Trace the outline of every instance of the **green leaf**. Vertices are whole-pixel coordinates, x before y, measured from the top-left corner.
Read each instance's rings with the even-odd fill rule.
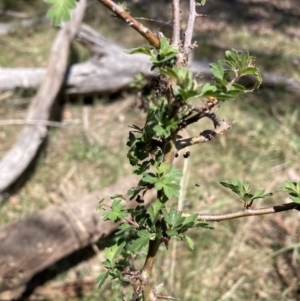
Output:
[[[241,182],[242,186],[242,192],[245,193],[249,193],[251,189],[251,185],[250,184],[245,182]]]
[[[169,183],[165,184],[161,182],[159,182],[155,184],[156,189],[159,190],[163,189],[164,191],[164,192],[169,199],[173,197],[174,196],[179,197],[180,185],[176,183]]]
[[[300,197],[295,197],[290,195],[291,200],[296,203],[300,204]]]
[[[265,198],[273,195],[273,193],[269,193],[265,194],[265,190],[263,189],[261,190],[259,190],[255,191],[255,192],[251,200],[259,199],[261,198]]]
[[[119,235],[129,230],[133,229],[133,226],[132,226],[126,222],[122,223],[118,226],[117,230],[118,228],[118,231],[114,234]]]
[[[119,241],[111,247],[107,248],[104,249],[105,255],[107,260],[111,263],[113,263],[116,256],[119,255],[126,244],[126,243],[124,240],[123,242]]]
[[[233,63],[237,63],[239,62],[239,58],[238,54],[236,50],[232,49],[233,50],[229,50],[225,52],[225,57],[230,61],[235,62]]]
[[[160,40],[160,45],[159,54],[164,57],[170,56],[170,55],[174,56],[179,53],[178,49],[177,49],[171,45],[169,43],[168,39],[166,37],[162,37]]]
[[[152,49],[145,47],[138,47],[128,50],[123,51],[128,54],[134,54],[138,53],[145,54],[149,56],[152,56],[153,54]]]
[[[179,183],[179,179],[182,175],[182,173],[180,170],[176,170],[173,164],[170,167],[165,173],[155,184],[155,188],[158,190],[163,190],[165,194],[169,199],[173,197],[174,196],[179,196],[180,187]]]
[[[156,236],[156,234],[154,233],[149,232],[145,230],[141,230],[137,232],[137,235],[141,238],[147,238],[149,240],[154,240]]]
[[[194,224],[197,220],[198,216],[198,214],[193,214],[189,216],[185,218],[185,219],[182,225],[186,225],[192,223],[190,224]]]
[[[158,180],[157,176],[153,173],[145,173],[142,178],[142,181],[150,184],[154,184],[158,182]]]
[[[106,220],[110,220],[114,222],[116,222],[126,217],[127,217],[128,213],[124,205],[120,203],[123,200],[119,199],[115,199],[112,204],[111,206],[111,210],[108,211],[103,213],[103,219]]]
[[[190,237],[185,235],[184,234],[184,239],[187,241],[189,248],[193,250],[194,248],[194,243]]]
[[[215,77],[221,80],[222,80],[224,76],[224,72],[223,61],[219,60],[217,64],[215,63],[210,64],[210,67],[212,72]]]
[[[294,182],[287,181],[284,185],[281,190],[283,191],[287,191],[288,192],[290,197],[293,202],[300,204],[300,182]]]
[[[254,74],[259,72],[259,69],[256,67],[247,67],[241,71],[242,76],[243,75]]]
[[[140,237],[137,239],[133,240],[131,244],[129,246],[129,251],[135,252],[139,252],[140,251],[148,245],[150,238],[148,237]]]
[[[62,21],[66,21],[70,20],[71,15],[70,14],[70,10],[76,7],[76,0],[44,0],[44,2],[51,4],[52,4],[52,6],[48,11],[46,17],[47,17],[53,20],[53,22],[54,26],[58,26],[61,25]]]
[[[165,222],[171,226],[171,229],[173,229],[180,225],[184,222],[185,218],[183,217],[182,216],[182,212],[178,211],[174,209],[169,209],[169,211],[165,208],[162,209],[163,216],[165,220]]]
[[[176,72],[175,68],[169,68],[163,67],[165,68],[160,68],[160,71],[159,69],[160,74],[167,76],[168,76],[175,79],[179,81],[180,80],[179,76]]]
[[[150,215],[151,219],[153,223],[154,224],[155,224],[158,218],[160,211],[163,206],[163,204],[160,200],[156,200],[149,208],[148,211]]]
[[[99,290],[102,287],[106,280],[109,274],[109,273],[110,272],[106,271],[102,273],[97,277],[96,282],[98,285]]]
[[[187,90],[180,87],[179,87],[176,94],[181,96],[184,101],[186,102],[193,99],[201,96],[202,95],[202,91],[194,90]]]
[[[211,91],[212,92],[216,92],[217,91],[217,87],[213,85],[209,84],[211,83],[207,83],[202,87],[201,92],[201,96],[210,96]]]

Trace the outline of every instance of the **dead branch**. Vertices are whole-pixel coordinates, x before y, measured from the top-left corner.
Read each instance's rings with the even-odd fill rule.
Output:
[[[135,76],[140,73],[149,78],[155,74],[151,70],[151,63],[148,56],[137,54],[129,55],[124,53],[124,48],[117,44],[104,38],[102,35],[86,25],[82,25],[77,37],[79,42],[86,46],[90,51],[92,55],[91,59],[83,63],[73,65],[66,71],[64,85],[62,88],[64,94],[78,95],[104,93],[112,93],[126,88],[135,80]],[[41,83],[46,73],[46,69],[42,68],[0,68],[0,92],[10,91],[17,88],[28,89],[28,88],[37,89]],[[296,80],[273,73],[263,73],[263,87],[269,87],[282,86],[288,91],[298,93],[299,91],[300,83]],[[212,75],[207,62],[195,61],[189,65],[189,68],[196,76],[211,79]],[[252,78],[247,79],[250,86],[254,83]]]
[[[57,95],[61,88],[66,68],[69,49],[70,44],[79,28],[85,11],[86,0],[83,0],[78,3],[76,8],[73,12],[72,21],[66,24],[62,28],[58,33],[53,45],[46,73],[42,83],[29,109],[27,120],[48,120],[50,116],[51,110]],[[4,197],[5,193],[23,173],[32,161],[36,155],[47,134],[47,127],[44,125],[31,125],[24,128],[18,140],[5,156],[0,163],[0,197]]]
[[[24,219],[11,223],[0,228],[0,291],[11,290],[27,283],[35,274],[64,257],[78,250],[107,237],[117,228],[118,224],[107,221],[104,222],[100,213],[96,209],[100,199],[113,195],[117,192],[123,193],[136,184],[137,178],[133,176],[129,176],[120,180],[99,192],[95,192],[91,194],[59,207],[53,207]],[[153,196],[150,192],[144,199],[146,204],[153,200]],[[137,203],[131,201],[127,203],[128,207],[133,208]]]
[[[110,0],[97,0],[100,2],[110,10],[118,17],[124,21],[141,35],[153,46],[157,48],[159,48],[160,43],[159,38],[146,27],[134,18],[119,5]]]
[[[279,205],[275,205],[270,207],[254,209],[248,208],[250,209],[245,209],[241,211],[234,212],[222,214],[198,214],[198,221],[213,222],[218,222],[233,219],[250,216],[256,216],[263,215],[272,214],[280,212],[292,210],[296,210],[300,211],[300,205],[296,203],[292,202],[288,203],[287,203]],[[192,214],[183,214],[184,216],[188,216]]]

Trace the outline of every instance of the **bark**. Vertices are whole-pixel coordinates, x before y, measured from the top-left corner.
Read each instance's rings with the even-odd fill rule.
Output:
[[[68,203],[60,207],[55,207],[47,209],[39,213],[19,221],[14,222],[0,228],[0,291],[16,289],[20,286],[27,283],[36,273],[42,270],[64,257],[97,241],[101,238],[103,239],[110,235],[116,229],[117,224],[107,221],[103,221],[101,214],[96,209],[100,199],[119,193],[123,193],[133,186],[137,184],[137,177],[130,176],[121,180],[99,192],[95,192],[76,201]],[[145,199],[147,204],[153,197],[150,192]],[[137,205],[134,201],[127,203],[128,207],[133,207]]]
[[[52,47],[49,64],[44,76],[40,87],[29,109],[27,118],[30,120],[48,120],[56,97],[60,90],[66,70],[69,48],[70,44],[79,28],[85,11],[86,0],[83,0],[78,3],[76,8],[73,12],[72,20],[64,26],[58,33]],[[35,157],[47,134],[47,127],[44,125],[32,125],[25,126],[18,140],[2,160],[0,163],[0,201],[4,198],[5,194],[9,189],[24,172]],[[39,73],[34,76],[42,78],[41,74]]]

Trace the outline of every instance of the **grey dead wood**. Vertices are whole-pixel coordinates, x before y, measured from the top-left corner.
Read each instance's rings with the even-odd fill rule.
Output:
[[[52,107],[59,92],[65,75],[70,44],[78,30],[85,12],[86,0],[83,0],[78,3],[72,14],[72,20],[64,25],[59,31],[53,44],[47,69],[42,77],[40,71],[30,78],[35,80],[41,78],[40,87],[29,108],[27,119],[32,120],[48,120],[50,116]],[[17,141],[0,162],[0,202],[4,197],[6,192],[11,186],[23,173],[35,157],[47,134],[47,127],[43,125],[32,125],[25,126]],[[23,82],[26,82],[26,78],[22,78]],[[13,81],[13,77],[9,79]]]
[[[129,86],[135,80],[135,76],[139,73],[149,77],[156,73],[151,72],[151,63],[148,56],[139,54],[129,55],[123,52],[125,49],[119,45],[111,41],[106,39],[98,32],[86,25],[82,25],[77,37],[78,41],[85,45],[90,51],[92,55],[90,59],[83,63],[75,64],[66,71],[65,81],[63,87],[63,93],[79,95],[85,94],[108,93],[112,93]],[[0,68],[0,92],[10,91],[19,88],[31,88],[36,89],[40,84],[45,73],[45,69],[41,68]],[[263,73],[263,85],[268,87],[283,86],[287,91],[294,92],[299,92],[300,82],[294,79],[285,77],[275,73],[266,73]],[[212,78],[212,75],[207,62],[201,61],[193,61],[189,67],[191,71],[199,77]],[[247,81],[249,85],[254,84],[254,78],[249,78]]]
[[[100,199],[105,198],[106,205],[109,205],[109,196],[119,193],[125,193],[127,190],[136,185],[138,179],[134,176],[130,176],[119,180],[114,184],[98,192],[93,193],[58,207],[49,208],[39,213],[18,221],[13,222],[0,228],[0,292],[10,290],[17,290],[17,287],[24,285],[38,272],[53,264],[64,257],[95,242],[108,236],[117,229],[117,224],[107,221],[103,221],[101,214],[96,210]],[[145,198],[146,204],[154,198],[153,193],[149,193]],[[138,204],[133,201],[129,201],[127,206],[132,208]]]

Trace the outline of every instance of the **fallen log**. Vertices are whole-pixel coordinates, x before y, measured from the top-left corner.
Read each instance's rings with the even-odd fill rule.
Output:
[[[138,179],[134,176],[130,176],[120,180],[99,192],[95,192],[74,202],[67,203],[60,207],[52,207],[30,217],[11,223],[0,228],[0,292],[8,290],[15,290],[19,287],[26,284],[34,275],[62,258],[99,240],[108,237],[116,229],[117,224],[107,221],[104,222],[101,215],[96,209],[100,199],[119,193],[123,193],[136,184]],[[153,197],[150,192],[145,199],[145,203],[150,202]],[[137,205],[133,200],[126,204],[131,208]]]
[[[66,69],[69,50],[69,46],[78,30],[85,12],[86,0],[82,0],[77,5],[73,12],[72,20],[63,26],[58,33],[53,44],[47,70],[44,76],[40,87],[30,106],[27,117],[28,120],[48,120],[57,95],[61,88]],[[5,156],[0,163],[0,203],[4,198],[6,193],[14,183],[15,183],[28,167],[35,157],[47,134],[47,125],[35,125],[25,126],[18,140]],[[40,72],[35,76],[41,76]]]
[[[77,95],[92,94],[113,93],[129,86],[135,80],[135,76],[140,73],[147,77],[153,76],[155,73],[151,71],[151,64],[148,56],[137,54],[129,55],[124,52],[124,48],[111,41],[105,39],[102,35],[86,25],[82,25],[77,37],[78,41],[86,46],[90,51],[92,55],[91,59],[83,63],[75,64],[68,69],[66,73],[64,84],[62,88],[64,94],[73,94]],[[40,84],[45,73],[45,69],[41,68],[0,68],[0,92],[10,91],[19,88],[31,88],[36,89]],[[263,86],[270,87],[283,86],[287,91],[294,92],[299,92],[300,82],[294,79],[285,77],[278,74],[266,72],[262,74],[263,78]],[[198,76],[210,79],[212,75],[207,62],[197,61],[193,61],[190,65],[190,70]],[[254,83],[254,79],[248,78],[247,81],[250,85]]]

